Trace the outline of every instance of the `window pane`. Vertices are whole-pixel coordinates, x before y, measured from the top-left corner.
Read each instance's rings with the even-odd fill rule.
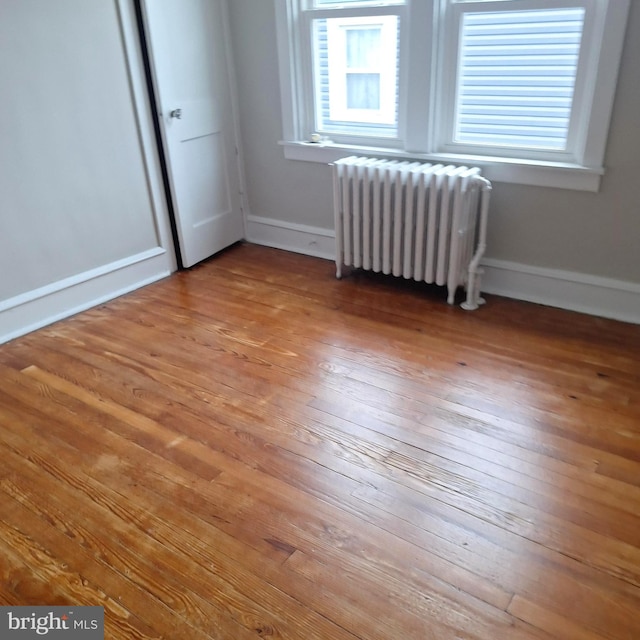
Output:
[[[379,74],[362,73],[349,73],[346,75],[347,85],[347,109],[359,109],[380,110],[380,78]]]
[[[398,39],[399,21],[397,16],[353,16],[313,20],[314,81],[314,92],[317,130],[326,133],[392,137],[397,136],[398,72]]]
[[[566,149],[584,18],[584,8],[467,13],[463,15],[461,34],[461,54],[455,132],[455,142],[557,150]]]
[[[347,40],[346,45],[346,64],[349,69],[362,68],[370,68],[373,66],[378,66],[380,62],[379,58],[381,50],[381,29],[360,28],[362,29],[348,29],[346,33]]]

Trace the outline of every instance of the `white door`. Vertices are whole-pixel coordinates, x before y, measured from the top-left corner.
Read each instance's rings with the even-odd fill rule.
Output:
[[[244,228],[240,199],[240,180],[230,79],[229,75],[225,0],[143,0],[145,26],[168,170],[180,250],[183,266],[188,267],[208,257],[244,237]]]

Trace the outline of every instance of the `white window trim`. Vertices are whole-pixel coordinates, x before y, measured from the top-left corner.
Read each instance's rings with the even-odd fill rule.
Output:
[[[429,115],[417,111],[414,105],[408,105],[404,116],[407,129],[420,132],[411,138],[413,145],[404,144],[402,148],[363,145],[359,143],[309,142],[311,132],[303,131],[298,106],[304,102],[303,82],[309,82],[295,65],[300,58],[297,42],[289,27],[296,19],[297,3],[293,0],[275,0],[282,108],[283,138],[280,142],[286,159],[325,163],[353,154],[406,158],[427,161],[444,161],[482,167],[484,176],[493,181],[598,192],[604,171],[603,162],[625,32],[630,0],[596,0],[597,15],[593,42],[601,45],[589,48],[590,64],[596,68],[592,84],[584,89],[593,98],[590,109],[583,114],[582,125],[586,128],[585,143],[579,162],[533,160],[461,153],[425,152],[417,149],[434,149],[435,145],[428,132],[435,130],[436,109],[430,97],[434,90],[435,77],[430,81],[425,79],[424,68],[431,62],[409,56],[409,69],[407,75],[411,75],[413,87],[431,107]],[[436,0],[432,9],[427,2],[413,6],[409,28],[415,28],[433,10],[436,20],[441,8]],[[416,129],[416,124],[425,121],[425,117],[429,118],[427,125]],[[400,92],[405,90],[406,78],[401,79]]]

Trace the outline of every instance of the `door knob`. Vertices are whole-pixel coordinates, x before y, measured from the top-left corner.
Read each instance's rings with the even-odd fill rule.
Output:
[[[169,115],[171,118],[180,119],[182,118],[182,112],[181,108],[177,108],[170,111]]]

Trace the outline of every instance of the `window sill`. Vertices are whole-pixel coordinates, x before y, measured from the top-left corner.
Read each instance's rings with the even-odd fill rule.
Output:
[[[284,147],[285,159],[321,163],[327,164],[350,155],[393,157],[430,162],[439,162],[477,166],[481,168],[483,176],[494,182],[509,183],[595,192],[599,190],[601,177],[604,173],[604,168],[594,168],[568,163],[559,163],[536,161],[526,161],[508,158],[441,153],[437,154],[412,153],[392,149],[351,145],[325,142],[315,143],[296,141],[283,141],[278,143]]]

